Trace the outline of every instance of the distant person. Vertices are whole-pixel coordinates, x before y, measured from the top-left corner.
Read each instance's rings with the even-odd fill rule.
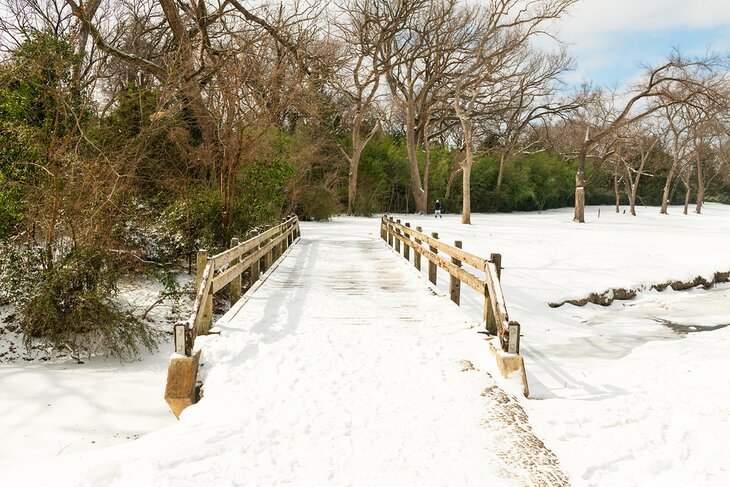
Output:
[[[435,218],[442,218],[441,211],[441,204],[438,199],[437,201],[436,199],[435,206]]]

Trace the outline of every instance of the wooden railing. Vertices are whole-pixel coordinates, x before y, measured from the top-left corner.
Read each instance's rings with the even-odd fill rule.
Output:
[[[381,237],[400,254],[401,246],[403,247],[403,257],[410,262],[410,250],[414,250],[413,262],[416,269],[421,270],[421,256],[425,257],[429,262],[428,276],[434,286],[437,282],[437,270],[439,266],[450,274],[450,297],[456,304],[460,304],[460,286],[462,282],[484,296],[484,318],[487,330],[490,334],[498,336],[503,350],[510,353],[519,354],[520,324],[509,319],[500,281],[501,275],[501,255],[494,253],[488,260],[462,250],[462,242],[457,241],[451,246],[439,240],[437,233],[432,233],[430,237],[423,233],[421,227],[411,228],[409,223],[401,224],[401,220],[395,220],[391,217],[383,216],[381,220]],[[485,277],[480,277],[462,267],[463,262],[473,267],[479,274],[483,273]],[[439,252],[447,255],[450,259],[443,258]]]
[[[281,223],[241,243],[235,237],[231,242],[231,248],[209,258],[207,250],[198,250],[196,272],[196,287],[197,291],[191,316],[186,320],[174,324],[174,342],[175,352],[180,355],[191,356],[196,335],[208,334],[212,323],[212,315],[213,295],[225,287],[229,286],[231,303],[235,303],[241,297],[241,275],[249,268],[251,283],[255,282],[296,240],[301,235],[297,216],[289,216]]]

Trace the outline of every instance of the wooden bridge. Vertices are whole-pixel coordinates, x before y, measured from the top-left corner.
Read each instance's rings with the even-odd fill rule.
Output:
[[[206,251],[199,251],[197,262],[197,292],[191,318],[174,326],[175,355],[170,362],[165,398],[176,416],[199,399],[198,369],[200,358],[200,347],[195,347],[196,336],[223,332],[223,324],[243,328],[252,321],[257,305],[278,311],[258,318],[273,328],[279,327],[280,309],[293,310],[293,290],[306,290],[307,301],[302,305],[302,313],[315,309],[320,313],[305,322],[308,326],[377,325],[411,323],[422,327],[437,326],[450,322],[451,307],[439,299],[423,299],[428,287],[414,276],[408,276],[382,242],[325,233],[326,237],[300,245],[300,224],[295,215],[243,242],[233,239],[229,250],[210,257]],[[484,323],[486,330],[498,339],[499,345],[491,348],[504,376],[520,370],[527,394],[524,364],[519,354],[519,324],[510,321],[500,284],[501,256],[495,253],[486,259],[464,251],[460,241],[451,246],[439,240],[435,232],[429,237],[421,231],[384,216],[380,221],[380,237],[408,260],[413,252],[413,266],[420,271],[422,257],[428,261],[428,278],[435,286],[438,267],[450,274],[449,296],[454,303],[459,304],[461,282],[484,295]],[[232,309],[211,330],[213,295],[228,286]],[[291,247],[293,260],[285,268],[288,274],[274,273],[272,267],[283,260]],[[257,288],[241,299],[242,275]],[[314,246],[327,251],[317,257],[322,262],[312,262],[308,251]],[[286,285],[272,289],[283,278]]]
[[[166,399],[177,416],[198,399],[196,383],[202,382],[203,400],[180,415],[179,428],[163,434],[207,438],[192,445],[165,452],[165,460],[174,463],[192,451],[213,475],[235,475],[253,485],[268,485],[288,479],[308,485],[396,485],[418,483],[433,485],[565,485],[554,456],[536,439],[518,402],[502,390],[488,372],[495,362],[517,359],[525,372],[519,355],[503,350],[519,346],[516,324],[509,322],[499,282],[498,257],[483,259],[391,219],[359,220],[354,232],[350,222],[308,223],[301,236],[296,216],[215,256],[199,255],[198,292],[192,317],[175,326],[175,353],[169,365]],[[468,316],[458,305],[461,281],[485,295],[486,323]],[[227,285],[235,302],[224,316],[211,323],[211,297]],[[437,288],[416,271],[423,262],[433,283],[438,269],[446,269],[452,278],[449,291]],[[239,298],[241,274],[244,282],[259,279]],[[492,337],[484,334],[486,324],[496,330]],[[409,265],[393,252],[403,251]]]

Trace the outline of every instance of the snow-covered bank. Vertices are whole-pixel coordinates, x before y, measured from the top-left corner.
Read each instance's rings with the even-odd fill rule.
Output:
[[[143,361],[120,365],[119,360],[94,358],[81,365],[69,360],[62,364],[21,364],[0,366],[0,429],[4,441],[0,443],[0,469],[23,460],[28,460],[98,449],[126,442],[174,423],[175,419],[162,398],[170,344],[164,343],[159,353],[145,357]]]
[[[532,398],[523,402],[537,431],[556,452],[576,485],[727,485],[730,481],[730,469],[723,455],[730,446],[730,376],[730,327],[700,332],[694,330],[730,323],[730,287],[722,284],[711,290],[647,292],[630,301],[618,301],[609,307],[595,306],[550,308],[546,304],[616,287],[634,288],[677,279],[684,280],[730,270],[730,206],[708,204],[703,215],[682,215],[679,209],[671,207],[669,216],[659,215],[656,208],[641,209],[638,217],[602,210],[599,220],[596,208],[588,208],[589,224],[572,224],[572,209],[505,215],[473,215],[471,226],[460,225],[457,215],[446,215],[441,221],[431,217],[397,216],[430,232],[436,230],[443,241],[463,240],[464,249],[485,257],[494,251],[503,254],[503,285],[510,316],[522,323],[522,352],[525,357]],[[474,316],[481,314],[482,299],[467,289],[462,297],[462,306]],[[446,289],[445,274],[439,284]]]
[[[81,363],[71,358],[67,350],[40,349],[25,350],[15,314],[8,306],[0,308],[0,432],[5,440],[0,445],[0,469],[20,462],[96,450],[126,442],[176,423],[163,399],[168,360],[172,346],[168,341],[161,342],[158,350],[151,353],[142,348],[139,361],[123,363],[113,358],[81,356]],[[185,296],[178,302],[170,297],[160,300],[163,289],[159,282],[147,279],[137,279],[123,284],[119,299],[140,316],[147,312],[147,322],[166,331],[180,314],[189,312],[189,299]],[[182,289],[189,284],[191,277],[182,273],[177,279]]]

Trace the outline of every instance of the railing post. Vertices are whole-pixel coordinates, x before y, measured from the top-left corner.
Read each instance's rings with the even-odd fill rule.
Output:
[[[273,256],[274,250],[273,245],[264,255],[264,265],[263,272],[266,272],[271,266],[273,262]],[[271,238],[270,237],[264,245],[266,246],[271,242]]]
[[[286,239],[282,239],[280,243],[277,245],[279,248],[279,252],[278,250],[279,257],[283,255],[286,250]],[[280,236],[284,235],[287,230],[283,227],[281,229]]]
[[[278,244],[276,245],[272,245],[271,252],[271,263],[272,263],[278,259],[279,246]],[[277,230],[274,235],[272,235],[271,241],[272,241],[278,237],[280,233],[280,230]]]
[[[421,271],[421,254],[415,250],[414,255],[414,264],[415,268],[419,271]],[[422,243],[421,239],[415,238],[415,243],[420,247]],[[418,226],[417,225],[416,230],[418,233],[422,232],[422,227]]]
[[[199,334],[207,334],[212,324],[212,313],[213,295],[209,292],[207,295],[203,297],[201,304],[203,307],[203,314],[201,318],[201,322],[195,324],[200,328],[195,331]],[[203,277],[205,269],[207,265],[208,257],[208,250],[198,250],[196,261],[196,296],[199,291],[203,282]]]
[[[495,264],[498,279],[502,280],[501,279],[502,263],[502,258],[501,254],[497,253],[492,253],[490,256],[490,260]]]
[[[396,237],[401,234],[401,233],[400,229],[396,228],[395,231],[396,235],[395,242],[395,249],[398,254],[400,254],[401,242],[399,238]],[[400,224],[402,220],[399,219],[395,221],[397,222],[396,223]]]
[[[260,258],[254,261],[251,265],[250,270],[251,286],[259,279],[260,269]],[[251,252],[255,254],[260,247],[259,243]],[[257,231],[257,236],[254,238],[258,238],[261,232]]]
[[[394,245],[393,240],[394,240],[391,227],[391,223],[393,222],[393,218],[389,216],[388,223],[388,243],[391,247]]]
[[[233,280],[230,284],[230,304],[232,305],[236,303],[240,298],[241,294],[242,282],[242,273],[239,273]],[[239,244],[239,238],[232,238],[230,248],[236,248]],[[240,261],[240,257],[232,261],[230,265],[233,266],[237,265]]]
[[[196,294],[199,292],[203,277],[204,270],[207,263],[208,250],[201,249],[197,251],[196,260],[196,286],[195,290]]]
[[[261,274],[265,273],[267,269],[266,264],[266,254],[265,254],[260,257],[259,262],[259,266],[260,274]],[[259,250],[263,247],[265,246],[265,239],[262,239],[259,243]],[[266,227],[264,227],[263,232],[260,233],[263,233],[267,231]]]
[[[484,292],[484,317],[485,325],[487,332],[491,335],[495,336],[499,336],[498,334],[496,318],[495,311],[492,307],[492,305],[489,293],[488,286],[485,285]],[[486,262],[485,273],[489,273],[489,266],[490,262]],[[495,282],[495,287],[497,284]]]
[[[407,244],[410,243],[410,233],[406,231],[404,231],[404,237],[409,240],[407,241],[409,242],[404,242],[403,254],[404,258],[408,261],[410,261],[410,245]],[[410,228],[410,223],[405,223],[406,228]]]
[[[429,259],[429,279],[435,286],[437,283],[437,264]],[[438,254],[438,249],[432,246],[429,246],[429,250],[434,254]],[[438,239],[438,233],[434,231],[431,235],[433,239]]]
[[[456,276],[450,274],[450,296],[452,301],[458,305],[460,305],[460,288],[461,280]],[[452,263],[459,267],[463,266],[462,265],[461,261],[452,256]],[[456,248],[461,249],[462,247],[462,242],[456,240],[454,244]]]

